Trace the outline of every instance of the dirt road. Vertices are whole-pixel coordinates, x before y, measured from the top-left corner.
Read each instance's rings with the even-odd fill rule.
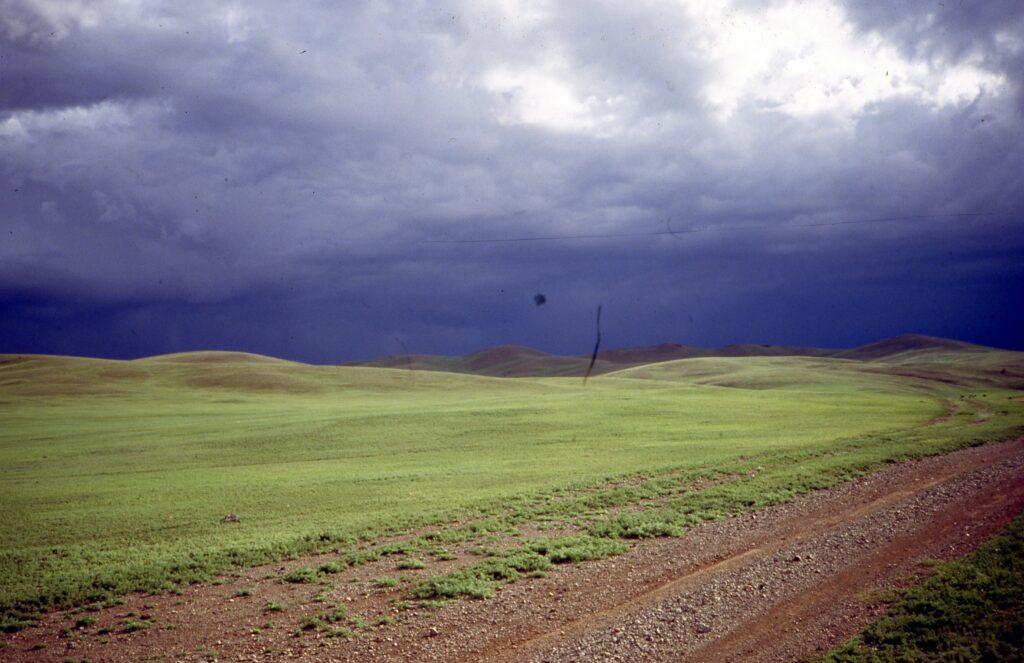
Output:
[[[204,652],[216,651],[220,660],[415,661],[792,661],[816,656],[854,634],[883,608],[871,600],[874,590],[901,585],[926,571],[923,560],[955,558],[968,552],[1024,511],[1024,438],[889,467],[863,478],[760,512],[696,527],[681,538],[644,542],[623,556],[559,569],[546,578],[524,581],[505,587],[492,600],[455,602],[435,613],[409,614],[398,623],[349,640],[316,634],[292,635],[297,626],[254,634],[226,602],[231,587],[200,586],[175,603],[158,597],[133,597],[120,611],[142,601],[156,623],[174,622],[174,630],[153,629],[117,637],[102,645],[86,639],[71,653],[59,638],[47,636],[47,648],[30,652],[26,646],[58,628],[56,618],[16,636],[0,659],[31,660],[85,657],[92,661],[138,660],[143,655],[162,652],[172,660],[202,660]],[[385,597],[366,598],[386,605]]]

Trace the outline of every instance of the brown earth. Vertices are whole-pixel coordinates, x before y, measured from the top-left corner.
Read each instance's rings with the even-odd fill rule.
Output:
[[[402,589],[373,589],[372,577],[435,574],[465,561],[432,562],[428,570],[398,571],[392,558],[337,574],[322,603],[313,599],[318,586],[284,583],[266,575],[329,559],[325,557],[253,569],[215,583],[187,587],[181,595],[132,595],[124,604],[93,613],[49,614],[39,626],[5,637],[0,659],[13,661],[83,659],[91,661],[198,660],[416,661],[429,660],[460,661],[787,661],[811,658],[847,639],[884,610],[880,590],[903,586],[927,572],[926,560],[955,558],[967,553],[1024,511],[1024,438],[885,468],[871,475],[758,512],[696,527],[681,537],[640,543],[619,557],[557,569],[545,578],[520,580],[486,601],[456,601],[436,610],[419,607],[402,611],[390,601],[403,598]],[[340,600],[367,623],[389,616],[395,624],[356,630],[353,638],[328,638],[324,631],[300,629],[303,619],[326,611]],[[152,626],[126,634],[125,621],[146,618]],[[268,601],[288,605],[284,612],[265,612]],[[95,616],[97,623],[76,629],[75,620]]]

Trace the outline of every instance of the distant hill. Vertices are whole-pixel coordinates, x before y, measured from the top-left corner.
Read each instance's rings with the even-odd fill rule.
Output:
[[[862,361],[868,361],[893,357],[910,353],[918,354],[936,352],[980,352],[993,350],[986,347],[955,340],[916,334],[905,334],[867,344],[853,349],[834,352],[831,356]]]
[[[590,357],[553,355],[531,348],[512,345],[503,345],[466,355],[452,357],[425,355],[394,355],[367,362],[350,362],[342,365],[384,368],[396,368],[463,373],[493,377],[540,377],[581,376],[585,374]],[[609,372],[622,367],[600,358],[595,365],[594,374]]]
[[[706,348],[670,343],[648,346],[604,350],[598,353],[592,375],[599,375],[631,367],[682,359],[737,357],[775,357],[790,356],[825,357],[863,361],[887,360],[898,357],[902,359],[920,359],[933,353],[994,351],[994,349],[955,340],[916,334],[906,334],[849,349],[827,349],[811,347],[763,344],[733,344],[717,348]],[[579,377],[585,375],[590,359],[589,355],[566,356],[554,355],[524,346],[504,345],[461,356],[395,355],[364,362],[349,362],[342,365],[454,372],[496,377]]]
[[[835,350],[808,347],[760,344],[731,344],[716,350],[713,356],[724,357],[767,356],[800,356],[821,357],[834,356]]]
[[[345,364],[349,369],[312,365],[243,352],[206,351],[171,354],[131,360],[109,360],[64,356],[0,354],[0,405],[16,396],[130,396],[140,388],[217,390],[270,393],[325,393],[337,389],[382,390],[407,389],[412,382],[422,388],[444,389],[454,382],[479,381],[481,385],[500,377],[583,377],[590,362],[590,355],[560,356],[521,346],[504,345],[461,356],[399,355],[366,362]],[[711,349],[675,344],[605,350],[598,355],[592,376],[662,379],[729,387],[760,388],[803,381],[817,384],[833,375],[881,375],[980,388],[997,387],[1024,390],[1024,353],[995,349],[954,340],[921,335],[903,335],[850,349],[831,350],[805,347],[747,344]],[[419,372],[413,381],[408,369]]]
[[[673,360],[707,356],[710,351],[705,348],[667,343],[654,346],[626,348],[601,351],[598,355],[599,359],[617,364],[625,364],[634,365]]]

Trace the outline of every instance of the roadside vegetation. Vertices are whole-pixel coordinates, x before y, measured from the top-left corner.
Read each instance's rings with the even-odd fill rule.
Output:
[[[1005,531],[962,559],[939,565],[932,576],[922,585],[911,589],[889,609],[884,618],[869,625],[862,633],[822,659],[822,663],[921,661],[1016,661],[1024,658],[1024,516],[1007,527]]]
[[[171,590],[233,569],[318,552],[336,553],[335,560],[286,573],[283,582],[316,583],[347,568],[393,555],[396,571],[416,577],[380,577],[379,588],[424,601],[487,596],[503,583],[546,572],[554,565],[621,554],[634,539],[678,535],[696,523],[779,503],[893,462],[1001,439],[1024,431],[1024,404],[998,381],[1007,353],[994,357],[882,363],[794,357],[755,357],[681,360],[609,374],[587,382],[565,378],[494,379],[463,375],[366,368],[315,367],[241,354],[199,353],[126,362],[49,357],[0,359],[0,592],[3,629],[29,625],[41,611],[106,602],[132,590]],[[469,546],[478,558],[454,571],[431,574],[432,563],[451,559]]]

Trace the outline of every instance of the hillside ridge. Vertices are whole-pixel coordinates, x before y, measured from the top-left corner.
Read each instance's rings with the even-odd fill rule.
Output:
[[[599,352],[591,375],[598,375],[641,365],[686,359],[700,358],[801,356],[869,361],[881,360],[897,356],[914,356],[937,352],[987,352],[1000,350],[957,340],[918,334],[903,334],[851,348],[830,349],[801,346],[762,344],[729,344],[715,349],[671,343],[604,350]],[[590,355],[556,355],[520,345],[502,345],[459,356],[419,355],[392,355],[368,361],[346,362],[342,366],[388,367],[459,372],[498,377],[528,377],[581,376],[585,374],[590,361]]]

